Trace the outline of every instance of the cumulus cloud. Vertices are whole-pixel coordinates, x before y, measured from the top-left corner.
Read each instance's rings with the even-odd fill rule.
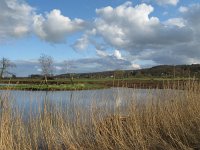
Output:
[[[45,15],[40,14],[36,14],[35,9],[23,1],[19,0],[1,0],[0,3],[0,42],[9,38],[12,38],[21,37],[27,34],[28,33],[34,33],[40,38],[43,40],[53,43],[58,43],[65,42],[67,36],[71,35],[72,34],[85,28],[86,24],[84,20],[76,18],[74,19],[70,19],[70,18],[63,15],[62,15],[60,10],[55,9]],[[84,46],[83,44],[81,48]]]
[[[107,6],[102,8],[96,9],[97,18],[90,22],[91,27],[87,27],[88,25],[83,19],[72,19],[62,14],[60,10],[55,9],[45,14],[37,14],[33,8],[23,1],[17,0],[0,0],[0,40],[12,37],[20,37],[25,35],[30,32],[34,32],[40,39],[53,43],[60,43],[65,42],[67,37],[72,34],[83,30],[83,36],[75,42],[72,46],[75,50],[80,50],[87,49],[89,44],[93,44],[95,50],[97,55],[96,58],[83,59],[71,61],[73,65],[74,71],[85,67],[88,70],[96,67],[100,70],[117,69],[130,67],[135,68],[140,68],[141,66],[137,63],[131,63],[136,60],[142,61],[151,61],[156,64],[170,64],[193,63],[200,62],[200,16],[200,4],[193,4],[186,7],[184,6],[180,6],[176,18],[169,18],[166,20],[161,20],[153,14],[154,8],[152,5],[143,3],[134,6],[130,1],[116,7]],[[160,5],[176,5],[180,0],[155,0]],[[124,57],[122,51],[130,55],[133,60]],[[116,49],[111,54],[105,49]],[[62,65],[57,65],[57,70],[61,71]]]
[[[0,3],[0,41],[4,40],[8,38],[14,38],[23,36],[27,34],[30,30],[30,26],[32,22],[32,17],[34,12],[34,8],[33,8],[23,1],[13,0],[1,0]]]
[[[137,7],[132,7],[132,2],[128,2],[126,3],[115,8],[113,8],[109,6],[104,8],[98,9],[96,11],[99,17],[95,20],[96,29],[98,34],[100,35],[108,42],[112,45],[113,45],[120,48],[118,49],[124,48],[128,48],[126,47],[132,44],[133,44],[142,39],[147,35],[153,32],[152,27],[156,27],[159,23],[159,22],[158,18],[154,17],[149,18],[148,15],[153,11],[153,7],[149,5],[143,4],[135,6]]]
[[[180,0],[156,0],[156,2],[160,5],[172,5],[176,6],[179,1]]]
[[[119,50],[115,50],[113,55],[118,59],[119,59],[123,60],[124,58],[122,56],[121,52]]]
[[[196,40],[200,40],[200,17],[199,18],[200,10],[200,4],[195,4],[191,5],[188,9],[188,11],[183,14],[185,19],[186,21],[187,19],[187,26],[191,28],[193,31],[193,32],[195,35]]]
[[[151,5],[143,4],[137,5],[134,7],[131,2],[128,2],[115,8],[110,7],[110,6],[95,10],[97,11],[98,17],[95,21],[96,30],[98,35],[102,36],[107,43],[118,49],[123,49],[131,51],[136,50],[142,50],[152,48],[156,48],[161,46],[166,45],[185,42],[191,39],[192,33],[189,28],[184,27],[183,20],[179,19],[173,19],[168,21],[168,26],[166,26],[166,23],[162,23],[157,17],[150,17],[150,15],[154,9]],[[176,26],[171,27],[172,23]]]
[[[57,69],[59,71],[63,69],[61,66],[56,66],[54,67],[56,71]]]
[[[119,60],[125,60],[125,58],[123,58],[121,52],[118,50],[114,50],[114,52],[110,54],[107,52],[103,50],[100,50],[96,49],[97,56],[104,58],[106,57],[110,57],[111,59],[111,57]]]
[[[33,25],[35,33],[42,39],[46,41],[56,43],[60,43],[65,42],[67,36],[78,31],[82,30],[85,26],[85,21],[81,19],[76,19],[78,18],[73,19],[73,20],[68,17],[62,15],[60,10],[55,9],[48,13],[47,13],[45,17],[42,15],[35,15],[34,17],[34,21]]]
[[[91,36],[95,35],[96,33],[96,31],[93,27],[93,29],[85,31],[85,32],[82,37],[77,40],[72,46],[73,49],[77,51],[81,50],[85,50],[91,42],[90,37]]]
[[[107,66],[111,69],[119,67],[120,68],[125,64],[130,67],[135,68],[140,68],[141,66],[136,63],[131,63],[131,61],[123,57],[119,49],[125,51],[133,58],[138,60],[151,61],[157,64],[174,63],[172,64],[181,63],[187,63],[198,62],[199,54],[200,28],[199,30],[200,22],[199,16],[200,12],[200,4],[194,4],[187,7],[182,6],[177,10],[180,12],[180,16],[163,21],[160,21],[158,17],[153,16],[152,13],[154,10],[153,6],[145,4],[145,3],[134,6],[131,2],[127,2],[116,7],[107,6],[96,10],[97,16],[93,23],[93,26],[85,31],[83,35],[72,47],[76,50],[82,50],[87,48],[89,44],[93,44],[96,50],[97,58],[87,59],[81,59],[82,63],[86,63],[85,68],[92,68],[91,62],[96,66],[103,68]],[[71,19],[61,14],[60,10],[55,9],[45,15],[35,15],[33,21],[34,21],[33,25],[35,33],[42,39],[50,42],[57,43],[64,42],[67,36],[78,31],[85,29],[86,25],[86,21],[79,19]],[[116,49],[112,53],[108,53],[102,45],[98,43],[97,37],[101,38],[109,48]],[[167,4],[174,5],[178,4],[178,0],[172,0],[168,1],[160,0],[156,0],[159,4],[163,5]],[[25,27],[21,26],[16,28],[13,33],[27,32]],[[75,60],[74,64],[78,64]],[[80,67],[74,66],[76,68]]]
[[[182,18],[172,18],[168,19],[165,23],[166,25],[170,25],[180,27],[185,27],[185,23],[186,21]]]
[[[100,50],[97,49],[96,51],[97,55],[101,57],[106,57],[110,55],[104,51]]]
[[[200,28],[199,30],[200,22],[199,16],[200,12],[200,4],[194,4],[188,7],[187,10],[182,10],[181,16],[174,18],[170,18],[164,21],[160,21],[159,18],[152,16],[154,9],[151,5],[143,4],[133,6],[131,2],[127,2],[123,4],[114,8],[114,7],[109,6],[95,10],[98,16],[94,21],[95,35],[103,38],[104,42],[108,44],[112,48],[118,49],[122,49],[130,55],[129,59],[124,59],[121,55],[120,51],[115,51],[111,54],[101,48],[96,48],[96,52],[99,57],[104,58],[109,58],[111,57],[117,60],[124,60],[129,62],[129,67],[134,68],[142,68],[139,64],[135,63],[131,63],[131,59],[136,60],[147,62],[150,62],[155,65],[158,64],[172,64],[197,63],[200,56],[200,54],[198,53],[200,45],[199,46]],[[91,38],[88,34],[87,38]]]
[[[84,50],[88,47],[89,43],[89,39],[88,35],[84,34],[86,35],[84,35],[75,42],[72,46],[73,49],[77,51],[82,50]]]
[[[188,11],[188,8],[184,6],[180,6],[178,10],[180,11],[178,12],[184,13]]]
[[[132,65],[131,63],[131,69],[136,70],[141,69],[141,66],[138,64],[133,63]]]

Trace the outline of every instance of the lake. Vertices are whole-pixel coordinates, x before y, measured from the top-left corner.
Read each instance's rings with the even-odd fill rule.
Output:
[[[25,115],[29,114],[30,110],[32,114],[37,114],[39,111],[44,109],[45,104],[49,104],[47,105],[50,106],[49,111],[53,111],[52,107],[56,107],[62,109],[66,111],[73,116],[73,112],[79,109],[83,112],[87,114],[94,108],[97,110],[105,110],[106,113],[114,113],[119,107],[125,114],[127,106],[132,102],[135,102],[141,104],[148,99],[148,100],[155,99],[170,100],[176,95],[180,95],[181,91],[177,91],[168,89],[163,90],[157,89],[142,89],[120,88],[109,88],[111,89],[95,90],[71,91],[24,91],[10,90],[12,91],[6,90],[0,90],[0,97],[5,101],[9,102],[13,110],[17,109]]]

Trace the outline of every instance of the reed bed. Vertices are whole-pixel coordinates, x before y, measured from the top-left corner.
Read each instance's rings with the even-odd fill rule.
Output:
[[[117,149],[132,150],[134,149],[139,150],[171,150],[176,149],[185,150],[200,149],[200,86],[196,83],[190,83],[183,85],[174,85],[174,89],[168,89],[168,86],[165,87],[165,93],[161,90],[155,90],[156,94],[150,90],[146,94],[145,99],[141,100],[133,95],[131,100],[127,101],[128,105],[115,105],[115,107],[100,107],[95,103],[87,111],[77,105],[66,108],[58,104],[53,106],[47,102],[40,106],[35,110],[30,110],[28,114],[25,115],[29,117],[24,117],[24,113],[24,112],[16,108],[14,109],[9,100],[5,96],[1,98],[0,109],[0,149],[3,150],[63,150],[108,150],[119,150]],[[35,111],[37,111],[37,115],[35,115]]]

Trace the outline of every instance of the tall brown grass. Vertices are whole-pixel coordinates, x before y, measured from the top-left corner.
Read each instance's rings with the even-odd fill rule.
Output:
[[[156,97],[153,92],[149,91],[145,98],[146,100],[138,102],[137,98],[133,98],[125,108],[117,107],[113,113],[105,107],[101,109],[94,104],[88,115],[84,115],[85,111],[81,107],[75,106],[72,110],[68,110],[58,105],[50,108],[48,102],[36,111],[39,111],[38,115],[33,115],[34,110],[31,110],[28,118],[24,119],[21,111],[16,109],[12,109],[9,102],[6,98],[1,99],[0,118],[0,150],[28,150],[32,149],[57,150],[65,149],[74,150],[94,150],[113,150],[118,149],[131,150],[135,149],[140,150],[160,150],[181,149],[185,150],[192,149],[200,149],[200,86],[194,83],[187,84],[189,85],[180,86],[182,90],[178,90],[177,85],[174,90],[167,90],[167,85],[164,93],[158,90]],[[73,118],[69,117],[73,112]],[[121,111],[127,111],[125,113]]]

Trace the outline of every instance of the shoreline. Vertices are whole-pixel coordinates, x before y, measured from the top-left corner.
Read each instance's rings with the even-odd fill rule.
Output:
[[[91,82],[93,83],[75,83],[74,85],[70,84],[49,84],[48,86],[46,85],[40,84],[42,85],[36,84],[4,84],[6,83],[2,84],[0,82],[0,90],[13,90],[32,91],[72,91],[91,90],[105,89],[121,87],[127,88],[142,89],[174,89],[178,88],[184,89],[184,86],[188,83],[184,81],[176,81],[168,82],[170,81],[165,82],[163,81],[151,82],[153,81],[145,82],[125,82],[121,81],[117,83],[108,82],[106,83]]]
[[[94,84],[96,85],[83,84],[67,85],[68,84],[64,85],[44,85],[28,84],[20,84],[12,85],[14,84],[10,85],[9,84],[5,85],[7,84],[1,85],[0,83],[0,90],[11,90],[28,91],[76,91],[87,90],[91,90],[106,89],[110,87],[104,87],[100,85]]]

